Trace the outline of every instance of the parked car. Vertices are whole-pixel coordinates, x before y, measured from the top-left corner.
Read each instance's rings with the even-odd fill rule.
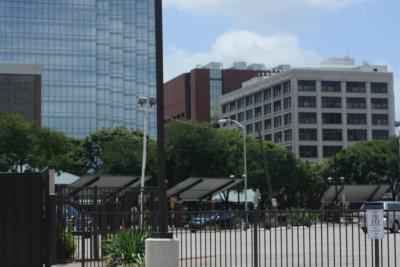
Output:
[[[389,229],[392,233],[396,233],[399,231],[400,221],[400,202],[388,201],[373,201],[371,202],[367,202],[362,205],[360,209],[359,216],[359,225],[365,233],[367,233],[366,216],[366,211],[372,209],[380,209],[384,210],[384,225],[385,229]]]
[[[235,213],[231,212],[226,212],[224,213],[219,213],[217,219],[219,227],[223,229],[231,229],[236,227],[236,219],[237,217]]]
[[[219,227],[220,228],[227,229],[234,228],[236,216],[234,213],[226,212],[228,213],[204,213],[197,216],[189,220],[189,229],[193,232],[204,228],[208,226],[214,225]]]
[[[82,213],[72,206],[68,204],[64,204],[63,206],[62,204],[61,217],[62,215],[63,224],[69,227],[70,227],[72,233],[75,234],[81,234],[82,232],[82,219],[84,219],[83,223],[84,225],[84,230],[85,236],[90,235],[92,231],[93,227],[92,223],[93,221],[93,217],[88,214],[83,215]]]
[[[217,214],[215,213],[204,213],[190,219],[189,222],[189,227],[192,232],[205,228],[207,226],[216,224],[217,220]]]

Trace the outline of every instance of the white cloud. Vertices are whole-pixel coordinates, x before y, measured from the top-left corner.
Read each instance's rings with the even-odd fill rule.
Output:
[[[224,68],[230,68],[233,61],[247,61],[248,64],[255,63],[260,63],[264,64],[268,67],[272,67],[281,64],[286,64],[299,65],[306,58],[314,58],[319,56],[316,53],[304,50],[300,47],[297,36],[292,34],[286,33],[267,35],[262,35],[247,31],[230,31],[218,37],[212,46],[209,51],[191,54],[186,51],[173,47],[168,47],[165,56],[165,80],[168,80],[182,73],[187,72],[194,68],[197,64],[204,65],[212,61],[223,63]]]

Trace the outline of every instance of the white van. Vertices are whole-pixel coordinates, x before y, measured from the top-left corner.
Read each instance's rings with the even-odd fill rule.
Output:
[[[396,233],[399,231],[400,221],[400,202],[388,201],[373,201],[371,202],[367,202],[362,205],[360,209],[359,216],[359,224],[363,231],[367,234],[366,217],[366,210],[373,209],[384,209],[384,221],[385,229],[390,229],[391,233]]]

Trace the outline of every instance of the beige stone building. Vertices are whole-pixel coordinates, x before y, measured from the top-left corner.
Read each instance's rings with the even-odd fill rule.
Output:
[[[332,156],[342,149],[360,141],[386,139],[395,134],[393,79],[393,74],[387,71],[387,66],[371,66],[366,63],[356,68],[350,64],[339,66],[337,62],[327,61],[325,65],[317,68],[288,68],[283,72],[270,76],[260,76],[244,83],[241,89],[226,94],[221,96],[222,118],[228,118],[236,120],[245,126],[247,134],[257,137],[259,128],[263,139],[275,142],[280,145],[293,151],[302,158],[314,162],[320,162]],[[222,127],[237,127],[237,124],[229,124]],[[342,60],[347,64],[350,59],[346,58]]]

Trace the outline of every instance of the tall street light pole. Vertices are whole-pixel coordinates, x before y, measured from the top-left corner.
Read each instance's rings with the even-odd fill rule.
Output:
[[[148,122],[149,114],[151,111],[151,107],[156,104],[156,98],[150,97],[151,98],[145,97],[139,97],[138,100],[138,104],[142,105],[142,109],[144,112],[144,119],[143,138],[143,142],[142,163],[141,178],[140,180],[141,184],[140,191],[140,225],[143,230],[144,224],[143,226],[144,208],[144,189],[145,171],[146,167],[147,149],[147,142]],[[145,106],[143,105],[147,105],[147,107]]]
[[[398,162],[399,174],[400,176],[400,131],[398,131],[398,135],[399,141],[398,139],[399,145],[398,158]],[[398,188],[400,181],[399,175],[396,180],[395,190]],[[397,130],[399,126],[400,128],[400,121],[395,121],[395,126]],[[397,201],[399,198],[396,193],[395,200]],[[396,191],[394,192],[398,193]]]
[[[245,226],[246,230],[248,226],[248,213],[247,215],[248,210],[247,191],[247,155],[246,150],[247,152],[246,145],[246,134],[244,125],[237,121],[232,119],[221,119],[218,121],[221,125],[223,123],[232,122],[236,124],[242,129],[243,135],[244,163],[244,184],[245,204]]]

